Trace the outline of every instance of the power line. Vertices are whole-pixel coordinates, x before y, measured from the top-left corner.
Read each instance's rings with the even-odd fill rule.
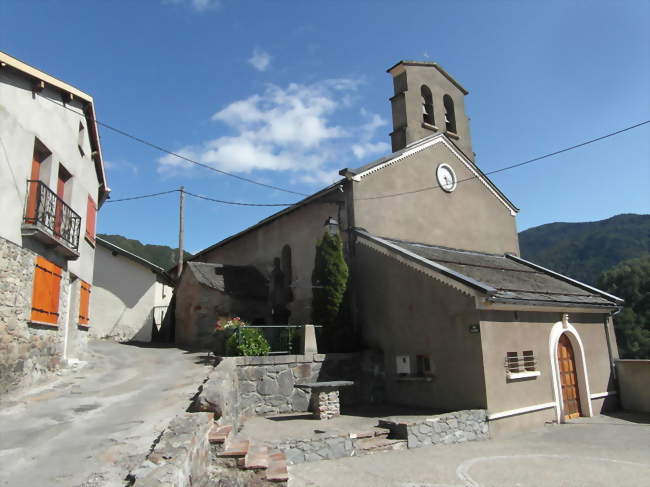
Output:
[[[104,202],[106,203],[115,203],[119,202],[135,200],[147,198],[178,192],[180,190],[178,189],[171,190],[162,192],[135,196],[118,199],[109,199]]]
[[[591,144],[596,142],[622,133],[644,125],[650,123],[650,119],[624,128],[593,139],[588,140],[559,150],[518,163],[487,172],[483,173],[485,175],[490,175],[516,168],[569,151]],[[355,198],[355,201],[380,199],[389,198],[418,193],[442,188],[438,185],[397,193],[373,196],[362,198]],[[456,184],[480,178],[478,176],[471,176],[466,178],[458,180]]]
[[[224,175],[246,182],[271,189],[301,196],[308,196],[308,194],[295,191],[262,182],[222,170],[216,168],[209,165],[189,158],[151,142],[95,119],[87,114],[86,116],[95,123],[105,128],[162,152],[173,156],[190,163],[218,173]],[[78,114],[78,113],[66,105],[48,97],[41,97],[63,108]]]
[[[241,202],[222,200],[197,194],[185,190],[177,189],[155,193],[140,195],[117,199],[109,199],[104,203],[112,203],[136,200],[154,197],[177,192],[182,192],[190,196],[201,199],[222,204],[239,206],[260,207],[287,207],[292,206],[296,203],[257,203]]]
[[[269,204],[265,203],[248,203],[228,201],[221,200],[200,195],[196,194],[187,191],[183,191],[188,195],[197,198],[213,202],[224,204],[241,206],[260,207],[287,207],[295,205],[295,203],[286,204],[286,203]]]

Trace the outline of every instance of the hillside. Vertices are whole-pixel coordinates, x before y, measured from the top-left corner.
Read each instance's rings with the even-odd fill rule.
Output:
[[[178,249],[162,245],[144,244],[137,240],[133,239],[129,239],[121,235],[103,234],[98,234],[98,236],[160,267],[166,270],[175,265],[177,260]],[[191,253],[184,252],[185,258],[191,257]]]
[[[519,234],[520,249],[522,257],[538,264],[592,285],[596,285],[600,274],[623,261],[650,255],[650,215],[622,214],[601,221],[578,223],[551,223],[528,229]]]

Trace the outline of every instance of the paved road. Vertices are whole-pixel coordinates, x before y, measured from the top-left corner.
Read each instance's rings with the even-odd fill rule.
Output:
[[[289,487],[361,487],[365,486],[418,487],[593,487],[597,486],[634,487],[650,486],[650,415],[633,417],[622,415],[618,418],[603,416],[579,419],[568,425],[549,425],[538,431],[521,434],[507,438],[428,448],[381,453],[365,456],[309,463],[291,466]]]
[[[0,486],[25,487],[78,487],[121,486],[128,471],[142,460],[156,437],[174,415],[186,409],[192,396],[209,372],[209,366],[204,364],[204,354],[190,353],[174,348],[147,348],[104,341],[90,341],[90,353],[86,365],[65,372],[57,379],[4,400],[0,407]]]

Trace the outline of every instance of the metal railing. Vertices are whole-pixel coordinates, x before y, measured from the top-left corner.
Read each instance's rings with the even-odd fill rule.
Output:
[[[27,193],[24,217],[24,223],[37,226],[48,231],[56,238],[62,240],[70,247],[77,251],[81,224],[81,217],[53,191],[42,181],[34,180],[27,180]]]
[[[262,334],[269,344],[270,348],[269,355],[301,354],[300,345],[301,347],[301,330],[304,325],[249,325],[245,328],[254,329],[259,329]],[[317,341],[320,337],[322,326],[316,324],[315,329]],[[239,328],[235,333],[239,336]]]

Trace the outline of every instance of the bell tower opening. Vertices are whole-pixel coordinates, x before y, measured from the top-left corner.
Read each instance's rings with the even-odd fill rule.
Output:
[[[469,128],[469,120],[465,112],[464,97],[469,93],[436,62],[401,61],[387,70],[393,79],[394,95],[390,98],[392,109],[393,130],[391,138],[393,152],[400,150],[428,136],[444,133],[470,160],[474,161]]]

